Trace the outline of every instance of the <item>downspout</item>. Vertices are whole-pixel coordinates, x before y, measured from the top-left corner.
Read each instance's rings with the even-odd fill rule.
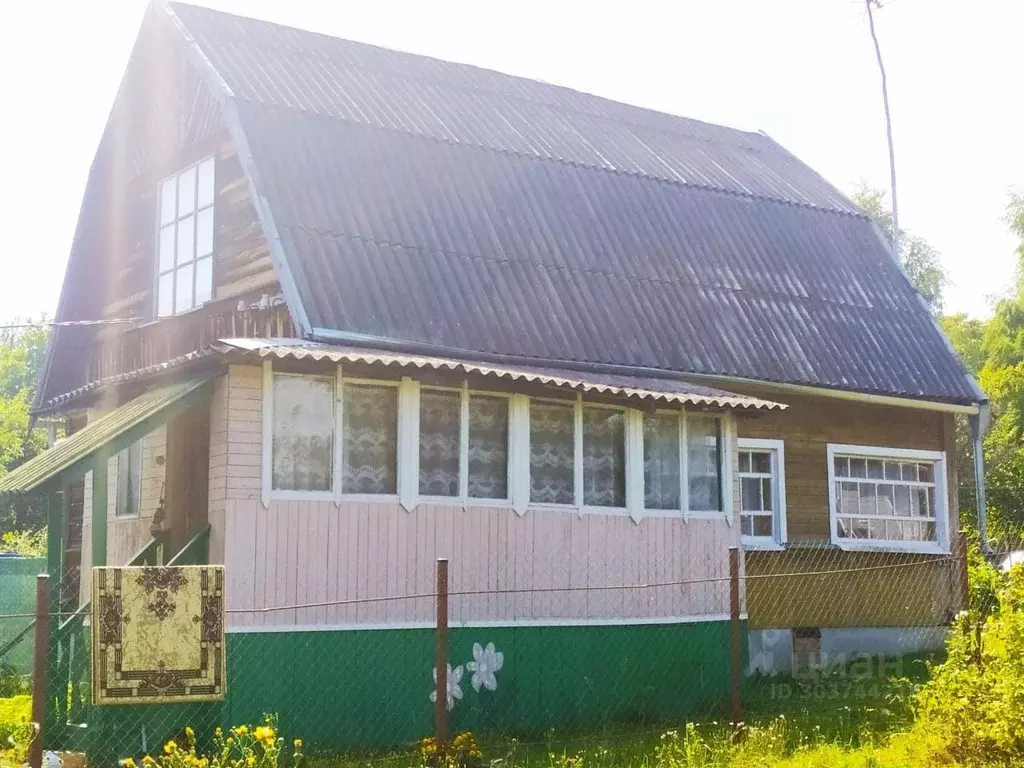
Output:
[[[988,401],[983,401],[980,405],[979,414],[969,416],[969,421],[973,447],[974,468],[976,480],[975,489],[978,523],[979,542],[983,552],[989,552],[987,533],[987,511],[984,474],[983,439],[990,425],[990,407]]]

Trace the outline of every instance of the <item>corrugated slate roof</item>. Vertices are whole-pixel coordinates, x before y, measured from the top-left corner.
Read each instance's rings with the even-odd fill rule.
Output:
[[[678,380],[591,373],[558,369],[486,364],[475,361],[444,357],[404,354],[386,350],[330,344],[320,344],[291,339],[221,339],[216,346],[216,352],[249,354],[257,358],[327,361],[334,363],[356,363],[373,364],[412,370],[421,369],[449,371],[515,382],[528,382],[572,390],[585,394],[617,396],[670,404],[746,410],[785,410],[786,405],[760,398],[735,393]]]
[[[251,153],[251,175],[280,241],[280,254],[310,327],[456,353],[705,374],[969,402],[981,397],[870,221],[821,177],[765,136],[668,115],[537,82],[175,3],[170,7],[200,51],[210,81],[233,105],[235,129]]]

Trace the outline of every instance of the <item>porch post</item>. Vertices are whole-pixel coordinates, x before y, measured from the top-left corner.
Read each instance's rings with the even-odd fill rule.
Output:
[[[58,627],[61,621],[60,612],[64,605],[62,585],[64,578],[63,558],[64,554],[69,495],[66,484],[59,490],[52,490],[47,496],[47,562],[49,595],[46,634],[46,662],[55,666],[59,653]],[[45,707],[40,737],[44,748],[53,746],[60,736],[62,724],[58,713],[61,701],[60,682],[57,674],[49,674],[41,687],[45,692]],[[66,687],[64,694],[66,700]]]
[[[107,564],[107,530],[108,508],[108,463],[106,453],[102,452],[96,457],[92,467],[92,533],[91,566],[103,566]]]

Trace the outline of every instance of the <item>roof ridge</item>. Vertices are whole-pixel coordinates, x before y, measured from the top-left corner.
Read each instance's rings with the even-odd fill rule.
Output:
[[[503,155],[541,162],[551,162],[574,168],[586,169],[704,191],[729,195],[746,199],[757,200],[793,207],[865,220],[871,220],[863,212],[813,204],[784,198],[661,176],[648,173],[579,162],[555,156],[545,156],[482,144],[457,141],[398,128],[392,128],[338,116],[327,116],[315,111],[281,104],[273,104],[238,96],[232,93],[229,97],[236,101],[241,101],[267,111],[293,113],[326,121],[340,122],[378,132],[401,135],[420,140],[428,141],[449,146],[475,149]]]
[[[416,53],[375,43],[371,43],[273,21],[266,20],[174,0],[168,0],[167,4],[174,10],[174,6],[181,6],[207,13],[231,17],[249,23],[265,24],[343,43],[436,62],[445,66],[482,72],[521,82],[575,94],[651,115],[708,127],[720,131],[734,133],[756,141],[763,146],[758,146],[729,142],[710,137],[692,136],[666,128],[617,118],[591,110],[558,104],[557,109],[621,125],[636,126],[698,143],[720,144],[752,152],[777,152],[783,148],[760,132],[712,122],[619,100],[573,87],[464,62],[452,61],[428,54]],[[509,91],[468,84],[448,83],[441,78],[420,74],[400,72],[395,69],[368,63],[360,67],[396,79],[417,82],[443,83],[446,87],[465,92],[483,92],[504,97],[512,100],[556,108],[552,103]],[[323,58],[307,50],[290,49],[270,42],[266,47],[310,60]]]

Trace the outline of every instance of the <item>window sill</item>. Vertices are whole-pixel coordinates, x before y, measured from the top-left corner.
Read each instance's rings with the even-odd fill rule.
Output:
[[[832,542],[841,550],[848,551],[881,552],[919,554],[950,555],[950,550],[936,542],[897,542],[857,540],[853,541],[837,539]]]
[[[766,539],[743,537],[742,542],[742,549],[750,551],[762,551],[781,552],[786,550],[786,546],[772,539]]]

